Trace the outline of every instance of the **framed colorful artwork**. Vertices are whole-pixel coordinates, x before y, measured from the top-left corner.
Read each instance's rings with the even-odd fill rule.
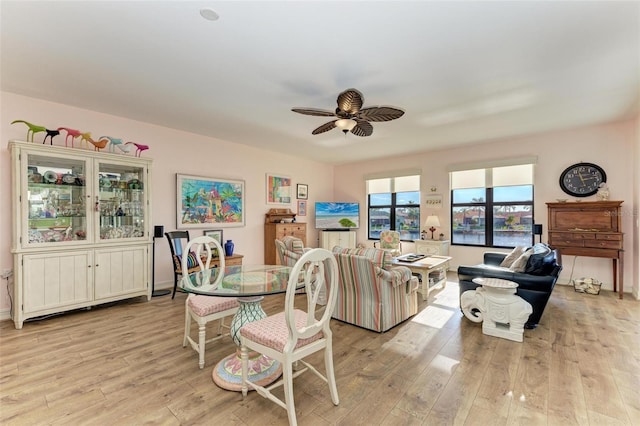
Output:
[[[307,206],[307,201],[305,200],[299,200],[297,203],[297,215],[300,216],[306,216]]]
[[[304,199],[304,200],[308,199],[308,185],[304,184],[297,184],[297,198],[300,199]]]
[[[291,201],[291,178],[284,176],[278,176],[268,173],[266,176],[266,192],[267,204],[289,204]]]
[[[176,205],[177,223],[177,229],[210,227],[214,225],[221,227],[236,227],[245,225],[245,194],[244,181],[203,177],[177,174],[177,201]]]

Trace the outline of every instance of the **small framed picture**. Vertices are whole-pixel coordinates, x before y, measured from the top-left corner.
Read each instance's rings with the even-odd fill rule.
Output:
[[[304,200],[308,199],[308,185],[306,184],[297,184],[297,199],[304,199]]]
[[[205,236],[208,236],[214,239],[219,243],[221,247],[224,247],[223,232],[223,230],[205,230],[204,233]],[[212,245],[212,256],[214,257],[218,257],[218,254],[215,248]]]
[[[297,203],[297,215],[300,216],[306,216],[307,212],[306,213],[307,207],[307,201],[305,200],[299,200]]]
[[[223,239],[223,230],[205,230],[204,233],[205,236],[208,236],[216,240],[222,245],[224,244]]]

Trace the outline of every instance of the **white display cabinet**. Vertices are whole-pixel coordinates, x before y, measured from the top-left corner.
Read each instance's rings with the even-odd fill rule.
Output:
[[[12,163],[12,195],[13,227],[12,250],[14,257],[14,303],[13,318],[16,328],[21,328],[25,319],[142,295],[151,298],[150,248],[152,243],[150,228],[150,193],[149,189],[151,160],[123,155],[15,141],[9,141]]]
[[[331,251],[335,246],[339,246],[343,248],[356,248],[356,232],[349,230],[320,230],[320,247]]]

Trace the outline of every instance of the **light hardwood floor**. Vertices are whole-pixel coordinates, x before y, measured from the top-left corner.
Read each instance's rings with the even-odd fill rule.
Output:
[[[557,285],[537,330],[526,330],[523,344],[483,335],[479,324],[472,323],[459,314],[456,275],[451,273],[445,290],[433,292],[428,302],[422,302],[417,316],[382,335],[334,321],[334,360],[341,405],[332,405],[326,385],[309,372],[293,383],[299,425],[618,425],[640,425],[640,303],[628,297],[620,301],[614,293],[603,291],[597,296],[575,293],[571,287]],[[216,361],[236,349],[230,338],[207,347],[205,369],[198,369],[196,352],[181,346],[185,295],[179,293],[174,301],[167,295],[148,302],[139,299],[27,323],[22,330],[15,330],[11,321],[0,322],[0,425],[137,425],[141,424],[188,425],[287,425],[286,411],[252,392],[243,402],[240,394],[219,389],[211,380],[211,370]],[[283,297],[273,295],[265,300],[265,309],[269,314],[282,309]]]

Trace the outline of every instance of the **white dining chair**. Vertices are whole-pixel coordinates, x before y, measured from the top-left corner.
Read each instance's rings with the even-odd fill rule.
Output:
[[[243,398],[247,396],[249,388],[256,390],[258,394],[272,401],[287,411],[290,425],[297,425],[293,388],[293,379],[306,371],[311,371],[327,383],[333,404],[338,405],[339,400],[334,371],[332,349],[332,333],[330,327],[330,321],[337,295],[337,262],[332,253],[327,250],[318,248],[308,251],[295,263],[290,275],[285,300],[285,311],[247,324],[240,329],[242,370],[242,392]],[[267,356],[281,363],[283,372],[282,379],[266,387],[248,381],[248,359],[250,350]],[[302,359],[318,351],[324,351],[325,375]],[[298,296],[306,298],[305,309],[294,308],[297,287],[302,275],[306,292]],[[326,286],[328,296],[327,305],[321,314],[315,311],[323,282]],[[284,386],[284,401],[273,394],[271,390],[280,386]],[[294,363],[297,367],[293,373]]]
[[[223,329],[229,329],[224,320],[227,316],[234,316],[240,306],[236,298],[199,295],[189,293],[185,303],[185,326],[183,342],[183,348],[189,343],[199,356],[199,369],[203,368],[205,364],[205,344],[224,338]],[[209,271],[212,257],[212,245],[219,255],[219,268],[224,272],[225,265],[224,252],[217,240],[207,236],[201,236],[193,239],[188,242],[182,255],[182,276],[187,277],[189,273],[188,260],[190,254],[196,259],[201,271]],[[218,332],[216,336],[206,340],[206,323],[219,320]],[[191,322],[192,318],[198,325],[198,340],[193,339],[190,335]],[[223,272],[219,272],[216,279],[219,283],[223,276]],[[206,252],[206,257],[203,262],[204,252]]]

